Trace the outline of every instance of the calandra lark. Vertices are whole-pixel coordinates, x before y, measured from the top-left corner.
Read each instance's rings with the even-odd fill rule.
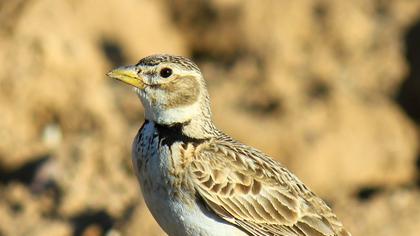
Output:
[[[153,55],[142,59],[135,65],[119,67],[109,72],[107,76],[120,80],[133,86],[145,109],[145,121],[134,140],[132,154],[134,169],[138,178],[146,204],[154,217],[166,233],[171,236],[227,236],[252,235],[259,236],[280,235],[295,236],[350,235],[328,206],[295,176],[279,163],[260,151],[236,141],[216,128],[211,119],[210,102],[204,79],[196,64],[184,57],[167,55]]]

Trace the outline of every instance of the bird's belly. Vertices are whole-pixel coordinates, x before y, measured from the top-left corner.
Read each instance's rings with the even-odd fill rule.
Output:
[[[150,211],[163,230],[170,236],[243,236],[247,235],[244,232],[220,219],[197,201],[187,204],[177,197],[171,196],[163,191],[146,191],[142,190],[144,199]]]

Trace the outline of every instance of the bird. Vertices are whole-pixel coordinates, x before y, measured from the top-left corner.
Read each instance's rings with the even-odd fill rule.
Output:
[[[212,121],[209,95],[204,78],[198,66],[191,60],[185,57],[166,54],[155,54],[143,58],[137,64],[117,67],[106,74],[110,77],[131,85],[138,96],[144,108],[144,122],[134,139],[132,146],[132,163],[147,207],[161,228],[170,236],[292,236],[347,236],[351,235],[324,201],[314,193],[300,180],[283,165],[261,151],[237,141],[218,129]]]

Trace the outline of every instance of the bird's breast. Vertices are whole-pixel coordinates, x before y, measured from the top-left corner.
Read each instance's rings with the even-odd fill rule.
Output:
[[[163,195],[168,195],[174,197],[184,197],[186,201],[189,197],[184,195],[187,193],[193,192],[192,188],[185,176],[188,164],[191,159],[190,153],[185,150],[182,142],[168,142],[169,137],[161,136],[155,126],[153,122],[146,122],[143,126],[134,141],[133,146],[133,165],[141,186],[143,193],[145,191]]]

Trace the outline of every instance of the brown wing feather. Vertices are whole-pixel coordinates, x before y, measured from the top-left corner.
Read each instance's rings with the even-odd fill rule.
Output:
[[[343,229],[342,225],[324,202],[317,197],[292,174],[279,164],[267,156],[256,150],[224,137],[224,139],[213,140],[198,147],[189,168],[195,188],[210,208],[218,215],[227,221],[237,225],[250,234],[258,236],[273,235],[307,236],[311,235],[350,235]]]

